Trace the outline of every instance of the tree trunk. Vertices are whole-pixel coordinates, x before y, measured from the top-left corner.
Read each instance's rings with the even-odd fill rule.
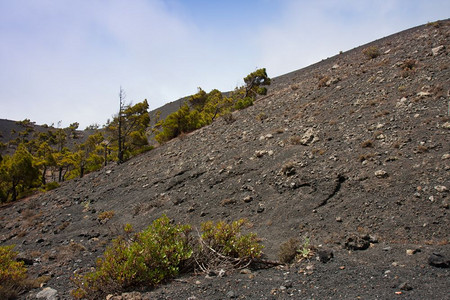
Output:
[[[63,177],[62,176],[63,167],[59,167],[59,175],[58,182],[62,182]]]
[[[47,185],[46,184],[46,174],[47,166],[44,165],[42,174],[42,178],[41,181],[43,186]]]

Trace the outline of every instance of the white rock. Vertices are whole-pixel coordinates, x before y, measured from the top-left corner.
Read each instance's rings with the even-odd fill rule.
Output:
[[[422,98],[431,96],[432,94],[428,92],[422,91],[418,93],[417,92],[417,96],[421,97]]]
[[[442,127],[446,129],[450,129],[450,122],[447,122],[443,124]]]
[[[446,186],[440,185],[434,187],[436,191],[437,190],[439,192],[444,192],[448,190]]]
[[[46,287],[36,295],[36,298],[39,299],[53,300],[57,300],[58,298],[58,294],[57,290],[53,289],[49,287]]]
[[[447,154],[443,154],[441,159],[443,160],[448,159],[450,159],[450,153],[445,153]]]
[[[433,48],[432,49],[433,56],[435,56],[439,54],[444,48],[443,44],[442,46],[441,44],[440,46]]]
[[[375,176],[379,178],[383,178],[388,177],[388,173],[386,171],[382,170],[378,170],[376,171],[375,172]]]

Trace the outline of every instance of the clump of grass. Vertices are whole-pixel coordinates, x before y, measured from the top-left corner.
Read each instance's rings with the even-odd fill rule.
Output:
[[[106,211],[99,213],[98,218],[97,218],[99,222],[103,224],[105,223],[112,218],[115,214],[116,213],[112,210],[108,211]]]
[[[371,46],[366,48],[361,52],[367,57],[365,58],[371,59],[378,58],[376,57],[380,56],[380,52],[378,48],[375,46]]]

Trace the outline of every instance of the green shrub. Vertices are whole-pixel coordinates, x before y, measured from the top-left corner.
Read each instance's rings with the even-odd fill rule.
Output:
[[[0,246],[0,299],[15,299],[18,293],[22,288],[27,277],[27,270],[25,266],[23,261],[16,261],[17,252],[13,251],[14,246]]]
[[[106,294],[140,286],[153,286],[178,274],[180,264],[191,257],[192,250],[189,244],[190,225],[172,225],[167,217],[163,216],[155,221],[145,230],[137,234],[130,241],[123,238],[114,239],[112,246],[108,247],[102,258],[97,261],[97,267],[95,271],[84,275],[79,275],[72,279],[78,288],[71,293],[76,299],[86,298],[97,299]]]
[[[253,105],[253,98],[249,97],[245,97],[245,98],[240,99],[236,102],[234,107],[236,111],[237,110],[241,110]]]
[[[210,221],[203,223],[201,226],[203,232],[201,236],[202,240],[213,250],[225,256],[236,258],[250,258],[248,259],[259,258],[262,254],[262,250],[263,246],[259,244],[256,234],[250,233],[243,235],[241,233],[241,228],[247,221],[243,219],[240,219],[229,224],[222,221],[215,224]]]
[[[193,263],[201,264],[200,269],[206,270],[205,266],[211,265],[208,260],[215,259],[219,256],[221,260],[233,260],[232,268],[243,262],[250,262],[255,258],[259,258],[262,254],[262,246],[258,242],[255,234],[241,234],[241,228],[247,222],[241,219],[230,224],[223,222],[214,223],[208,222],[202,224],[203,233],[198,240],[193,240],[190,235],[191,229],[190,225],[173,225],[165,215],[153,222],[151,226],[139,233],[132,235],[133,228],[130,224],[123,225],[126,238],[120,237],[114,240],[112,246],[107,248],[102,258],[98,259],[96,270],[84,275],[76,275],[72,280],[77,287],[71,294],[76,298],[98,299],[109,293],[116,293],[133,288],[147,286],[153,287],[164,281],[174,277],[186,266],[191,267]]]

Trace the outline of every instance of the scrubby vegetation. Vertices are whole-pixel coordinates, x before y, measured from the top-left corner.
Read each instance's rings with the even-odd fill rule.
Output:
[[[77,129],[79,125],[75,122],[66,128],[51,128],[45,132],[35,131],[34,126],[28,119],[15,123],[25,129],[18,133],[18,138],[8,141],[8,149],[15,149],[12,155],[0,155],[0,202],[14,201],[28,195],[37,189],[44,191],[57,188],[59,182],[83,176],[88,173],[98,170],[108,162],[117,161],[118,153],[118,141],[115,127],[118,122],[118,115],[111,120],[104,129],[96,129],[84,140],[80,139]],[[125,159],[151,149],[146,136],[146,130],[149,123],[148,104],[146,100],[135,105],[125,105],[121,117],[124,128],[123,138],[121,141]]]
[[[362,51],[365,56],[369,59],[373,59],[379,56],[380,56],[380,54],[379,49],[375,46],[371,46],[366,48]]]
[[[15,299],[18,293],[23,287],[25,283],[25,279],[27,278],[27,270],[22,261],[16,261],[17,256],[17,252],[13,251],[14,246],[0,246],[0,299]]]
[[[60,121],[56,127],[44,125],[45,131],[35,129],[34,123],[27,119],[15,123],[24,130],[11,132],[14,138],[5,143],[0,143],[0,203],[14,201],[31,194],[35,191],[47,191],[58,187],[57,182],[61,182],[78,177],[82,177],[86,174],[100,169],[109,162],[116,162],[120,163],[136,155],[152,149],[148,140],[147,133],[150,120],[148,111],[149,107],[147,100],[134,104],[125,104],[125,96],[122,88],[119,95],[120,101],[120,111],[102,128],[96,124],[89,126],[90,136],[83,138],[78,129],[79,123],[75,122],[66,128],[60,128]],[[265,95],[267,91],[266,86],[271,83],[265,69],[258,69],[245,77],[243,86],[226,95],[216,89],[207,93],[200,88],[197,93],[189,97],[188,101],[177,111],[157,122],[154,129],[156,142],[163,143],[173,138],[192,131],[212,123],[217,118],[222,116],[227,123],[233,122],[232,112],[252,105],[258,95]]]
[[[112,246],[108,247],[102,258],[98,260],[95,271],[82,275],[77,275],[72,279],[77,287],[72,293],[75,298],[82,299],[98,299],[108,293],[119,292],[134,287],[153,287],[178,275],[181,270],[185,271],[192,270],[198,266],[201,270],[208,264],[208,260],[213,256],[221,260],[236,259],[242,262],[261,257],[262,247],[258,242],[255,234],[241,234],[241,228],[245,224],[245,220],[239,220],[230,224],[223,222],[215,224],[211,222],[204,223],[202,227],[203,233],[197,237],[192,236],[191,225],[173,224],[166,215],[154,221],[146,230],[132,235],[132,227],[128,224],[124,226],[125,237],[120,237],[114,240]]]
[[[196,94],[190,96],[187,102],[182,105],[179,110],[169,115],[164,119],[156,123],[155,127],[156,139],[159,143],[163,143],[180,135],[183,133],[187,133],[210,124],[218,117],[224,117],[227,123],[229,123],[231,112],[251,106],[258,95],[264,95],[268,92],[265,86],[270,85],[270,79],[267,75],[265,68],[255,71],[244,78],[245,85],[226,95],[216,89],[207,93],[200,88]]]

